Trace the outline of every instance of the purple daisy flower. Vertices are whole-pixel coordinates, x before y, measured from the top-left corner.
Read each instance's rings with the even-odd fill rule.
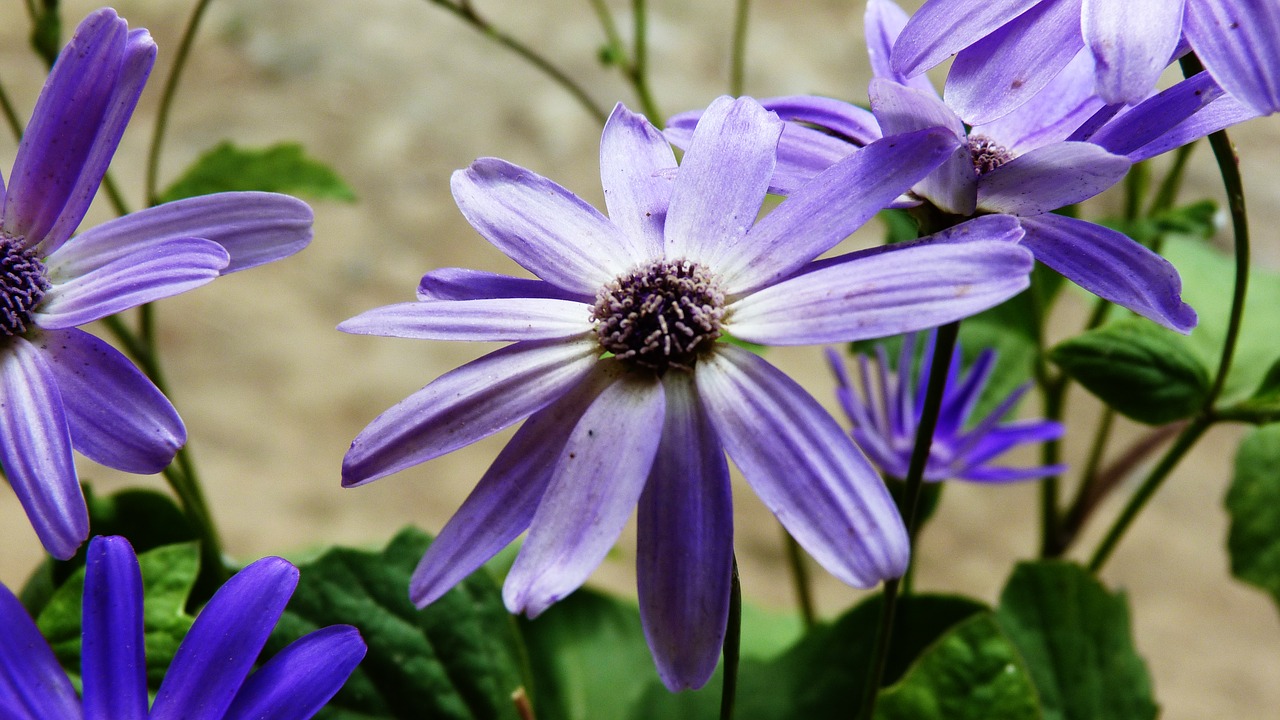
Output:
[[[213,595],[180,644],[149,711],[146,675],[142,579],[135,552],[124,537],[97,537],[89,545],[83,593],[81,663],[82,694],[80,698],[41,633],[12,592],[0,585],[0,715],[11,720],[259,720],[304,720],[313,716],[339,690],[367,652],[365,644],[355,627],[339,625],[319,629],[293,642],[250,676],[252,668],[296,587],[299,570],[279,557],[266,557],[241,570]]]
[[[894,72],[887,62],[908,16],[890,0],[869,0],[866,19],[867,42],[876,77],[870,85],[871,112],[833,99],[803,96],[768,99],[762,103],[788,121],[779,148],[779,170],[772,182],[773,190],[785,194],[817,175],[853,150],[881,136],[934,128],[947,128],[960,144],[950,157],[895,204],[900,208],[928,203],[954,224],[970,217],[998,214],[1015,217],[1026,233],[1022,242],[1040,261],[1087,290],[1179,332],[1187,332],[1196,324],[1196,313],[1181,300],[1181,282],[1175,268],[1163,258],[1123,234],[1100,225],[1051,213],[1056,209],[1084,201],[1117,183],[1135,163],[1257,114],[1223,92],[1204,72],[1128,109],[1103,103],[1093,88],[1092,59],[1082,53],[1031,100],[995,122],[967,127],[924,77],[908,78]],[[672,117],[666,133],[678,146],[687,146],[698,111]]]
[[[1004,482],[1038,478],[1063,472],[1065,465],[1018,468],[991,466],[992,461],[1015,447],[1027,443],[1038,443],[1060,438],[1065,430],[1061,424],[1049,420],[1000,421],[1015,407],[1031,385],[1020,386],[976,424],[969,420],[993,371],[997,357],[995,350],[986,348],[962,376],[959,351],[952,355],[938,420],[923,477],[932,482],[954,479],[988,482]],[[828,359],[838,381],[837,396],[851,423],[854,441],[887,476],[901,480],[907,476],[931,368],[935,333],[931,333],[926,342],[917,379],[913,380],[912,363],[916,346],[915,334],[905,337],[895,370],[883,346],[877,346],[874,371],[867,356],[857,355],[860,383],[855,389],[839,353],[828,349]]]
[[[50,555],[69,559],[88,536],[88,517],[72,460],[72,448],[98,463],[127,472],[150,474],[164,469],[185,440],[185,428],[171,404],[139,370],[113,347],[76,327],[201,285],[219,276],[295,253],[310,240],[311,211],[301,200],[269,193],[229,193],[193,198],[134,213],[71,237],[90,205],[154,63],[156,48],[146,29],[132,29],[109,8],[86,17],[52,69],[20,145],[7,190],[0,181],[0,466]]]
[[[966,0],[927,0],[906,25],[892,55],[894,69],[913,77],[959,52],[945,84],[947,102],[972,124],[989,122],[1030,100],[1083,49],[1093,58],[1095,87],[1106,102],[1134,104],[1149,96],[1163,70],[1190,46],[1219,85],[1259,115],[1280,111],[1280,5],[1272,0],[998,0],[975,4]]]
[[[714,670],[726,627],[732,558],[732,519],[726,451],[767,506],[805,549],[840,580],[861,588],[903,573],[909,552],[905,529],[882,482],[835,421],[801,387],[756,355],[723,341],[728,334],[753,343],[791,345],[883,336],[937,325],[997,304],[1027,286],[1030,256],[1017,245],[1017,226],[1009,222],[1004,239],[875,250],[811,264],[939,163],[956,145],[948,133],[932,130],[881,140],[860,149],[757,221],[774,165],[782,123],[750,98],[721,98],[707,108],[679,170],[671,146],[647,120],[618,105],[603,130],[600,161],[608,218],[551,180],[497,159],[483,158],[453,175],[453,194],[466,219],[489,241],[540,280],[452,269],[427,274],[419,289],[420,301],[374,309],[338,326],[345,332],[426,339],[515,342],[445,375],[378,417],[355,440],[342,465],[344,486],[357,486],[452,451],[528,418],[437,538],[415,572],[409,592],[419,606],[433,601],[528,529],[526,539],[504,585],[507,608],[534,617],[581,585],[613,544],[639,504],[637,575],[641,616],[661,677],[670,689],[702,686]]]

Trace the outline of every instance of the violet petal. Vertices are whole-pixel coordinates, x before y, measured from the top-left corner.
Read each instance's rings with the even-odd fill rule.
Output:
[[[309,720],[337,693],[366,654],[366,645],[357,629],[348,625],[332,625],[312,632],[291,643],[248,678],[225,715],[225,720]]]
[[[1060,142],[1041,147],[1015,158],[983,175],[978,181],[978,207],[984,211],[1022,216],[1037,215],[1086,200],[1106,190],[1124,177],[1131,164],[1127,158],[1113,154],[1093,143]]]
[[[0,585],[0,710],[16,720],[68,720],[81,718],[81,706],[73,687],[49,645],[20,602],[7,587]]]
[[[915,13],[899,35],[894,46],[891,61],[895,70],[908,76],[917,75],[939,64],[962,49],[971,45],[1041,2],[1041,0],[995,0],[988,2],[975,3],[970,0],[928,0]]]
[[[465,268],[442,268],[426,273],[421,279],[417,292],[418,300],[469,300],[499,298],[515,299],[520,298],[553,298],[591,302],[595,299],[593,294],[570,292],[545,281],[531,278],[524,278]]]
[[[617,249],[637,263],[661,256],[663,251],[663,230],[670,201],[677,163],[669,143],[649,121],[618,103],[604,127],[599,154],[602,182],[609,218],[621,231],[621,237],[627,241],[629,247]]]
[[[1081,30],[1085,42],[1096,62],[1097,89],[1105,102],[1134,104],[1145,98],[1155,86],[1163,70],[1167,67],[1181,36],[1184,4],[1183,0],[1127,0],[1123,3],[1112,0],[1082,0]]]
[[[578,301],[543,298],[522,298],[518,300],[500,298],[496,299],[423,301],[394,304],[369,310],[338,325],[337,330],[353,334],[437,340],[488,341],[509,341],[565,338],[591,331],[591,307]]]
[[[147,720],[148,696],[143,629],[143,593],[141,572],[133,548],[125,538],[98,536],[91,541],[88,549],[83,593],[82,666],[84,720]]]
[[[1272,0],[1186,0],[1186,12],[1183,29],[1187,39],[1206,68],[1224,89],[1243,104],[1264,115],[1280,111],[1280,5]]]
[[[965,216],[973,214],[976,203],[976,190],[977,178],[963,122],[931,91],[921,91],[881,79],[872,79],[869,91],[872,108],[886,135],[890,136],[932,128],[945,128],[953,134],[958,143],[938,168],[917,183],[913,189],[916,194],[933,202],[935,206],[949,213]]]
[[[970,131],[971,137],[984,136],[1002,145],[1016,156],[1039,147],[1066,140],[1105,105],[1095,92],[1095,72],[1093,60],[1088,52],[1080,51],[1046,87],[1023,104],[1006,115],[991,122],[973,127]]]

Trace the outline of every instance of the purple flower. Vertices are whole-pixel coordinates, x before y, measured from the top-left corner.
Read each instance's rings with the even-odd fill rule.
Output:
[[[89,545],[83,595],[81,658],[82,694],[80,698],[41,633],[11,591],[0,586],[0,716],[17,720],[133,720],[310,719],[338,691],[366,653],[366,646],[355,627],[336,625],[317,630],[295,641],[250,676],[250,672],[297,584],[298,570],[282,558],[267,557],[244,568],[215,593],[180,644],[149,711],[146,675],[142,581],[137,559],[128,541],[121,537],[96,537]]]
[[[892,55],[894,69],[913,77],[958,52],[946,84],[946,100],[967,121],[974,124],[989,122],[1030,100],[1083,49],[1093,58],[1095,85],[1106,103],[1138,103],[1150,94],[1163,70],[1190,45],[1219,86],[1260,115],[1280,111],[1280,5],[1271,0],[994,0],[975,4],[967,0],[928,0],[908,22]]]
[[[1018,445],[1059,439],[1065,430],[1059,423],[1046,420],[1001,422],[1027,391],[1029,384],[1018,388],[975,425],[969,421],[994,368],[997,354],[990,348],[981,353],[962,378],[959,351],[954,354],[949,365],[947,383],[923,479],[929,481],[960,479],[984,482],[1005,482],[1043,477],[1063,472],[1066,466],[1046,466],[1027,468],[992,467],[989,463]],[[838,380],[837,396],[851,422],[854,441],[887,476],[903,480],[907,475],[930,373],[934,343],[932,332],[926,343],[917,380],[913,381],[912,362],[916,345],[915,334],[905,337],[895,371],[883,346],[877,346],[875,371],[865,354],[857,356],[861,384],[855,388],[838,353],[828,349],[828,359]]]
[[[811,264],[951,153],[956,141],[937,129],[881,140],[858,150],[758,221],[783,124],[753,100],[721,98],[707,108],[680,167],[661,132],[619,104],[606,124],[599,153],[608,218],[562,187],[532,172],[497,159],[483,158],[453,175],[453,196],[471,225],[539,280],[452,269],[427,274],[419,289],[420,301],[374,309],[338,326],[345,332],[428,339],[515,342],[439,378],[379,417],[356,438],[343,463],[344,486],[356,486],[439,456],[528,418],[430,548],[412,578],[411,596],[418,605],[429,604],[522,533],[529,532],[503,588],[508,609],[535,616],[579,586],[602,559],[639,503],[637,576],[644,629],[664,683],[672,689],[702,686],[715,667],[726,625],[732,552],[731,501],[725,450],[783,525],[822,565],[847,584],[864,588],[904,572],[909,549],[903,525],[881,481],[833,419],[799,386],[752,352],[721,341],[728,335],[753,343],[791,345],[882,336],[935,325],[988,308],[1027,287],[1030,256],[1016,244],[1017,227],[1010,222],[1004,239],[871,251]]]
[[[1206,73],[1199,74],[1129,109],[1106,105],[1093,90],[1091,58],[1081,54],[1030,101],[996,121],[968,128],[957,114],[939,98],[926,77],[907,78],[894,72],[887,62],[908,16],[890,0],[869,0],[866,21],[867,42],[876,76],[870,86],[871,112],[829,98],[787,97],[762,101],[789,122],[779,147],[779,170],[772,182],[773,190],[786,194],[862,145],[881,136],[945,127],[961,145],[896,204],[900,207],[929,203],[951,225],[971,217],[998,214],[1015,217],[1025,232],[1023,243],[1040,261],[1090,292],[1182,333],[1195,326],[1196,313],[1181,300],[1181,282],[1175,268],[1163,258],[1118,231],[1050,212],[1086,200],[1114,185],[1135,163],[1257,114],[1223,93]],[[698,112],[672,117],[666,135],[678,145],[686,146]]]
[[[146,30],[132,29],[109,8],[86,17],[52,69],[19,148],[7,190],[0,185],[0,464],[47,551],[58,559],[70,558],[88,536],[88,517],[72,460],[72,448],[98,463],[124,471],[148,474],[162,471],[185,440],[185,428],[168,399],[119,352],[77,326],[202,285],[220,275],[291,255],[310,241],[311,212],[305,204],[287,196],[264,193],[225,193],[170,203],[119,218],[70,238],[90,205],[154,62],[156,48]]]

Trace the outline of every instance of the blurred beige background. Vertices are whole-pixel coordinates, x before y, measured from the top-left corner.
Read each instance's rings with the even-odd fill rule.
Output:
[[[509,271],[515,267],[471,230],[451,203],[447,177],[479,155],[499,156],[543,173],[599,205],[597,123],[543,76],[425,0],[219,0],[210,7],[179,94],[162,167],[162,183],[171,180],[203,150],[226,138],[251,147],[294,139],[339,171],[361,198],[357,204],[316,203],[316,240],[295,259],[229,277],[158,306],[166,370],[229,553],[245,561],[270,553],[295,553],[330,543],[377,545],[405,523],[436,531],[456,508],[509,433],[359,489],[342,490],[338,470],[349,441],[377,414],[440,374],[491,348],[343,335],[332,328],[340,321],[374,306],[412,299],[419,275],[432,267],[463,266]],[[1127,538],[1103,577],[1131,597],[1138,646],[1149,662],[1165,718],[1274,717],[1280,702],[1280,626],[1270,599],[1231,580],[1223,547],[1227,523],[1221,504],[1239,431],[1219,428],[1183,464]],[[862,2],[757,2],[750,28],[747,93],[759,96],[810,92],[861,100],[870,76],[861,39]],[[918,583],[922,589],[958,591],[994,601],[1012,561],[1034,552],[1037,494],[1033,486],[995,488],[953,484],[940,516],[924,535]],[[653,88],[667,114],[704,105],[727,87],[731,1],[651,3]],[[566,67],[603,106],[634,99],[616,74],[596,62],[602,34],[584,0],[479,0],[477,9]],[[113,168],[133,206],[140,205],[142,164],[159,91],[190,7],[187,1],[125,0],[115,6],[134,26],[149,27],[160,47],[159,65]],[[793,605],[778,528],[744,484],[735,492],[744,591],[753,602],[776,609]],[[1280,226],[1280,178],[1273,160],[1280,126],[1274,117],[1238,129],[1260,262],[1280,266],[1274,228]],[[44,74],[26,49],[27,17],[19,0],[0,5],[0,79],[25,118]],[[10,490],[0,491],[0,581],[16,588],[41,557],[38,543]],[[833,385],[815,349],[785,349],[768,354],[834,411]],[[594,581],[634,595],[633,537],[630,532]],[[1068,457],[1080,463],[1098,410],[1087,397],[1073,394]],[[83,462],[81,474],[104,494],[126,486],[164,487],[159,477],[121,476]],[[815,568],[820,606],[828,615],[850,605],[855,594]],[[1207,150],[1195,156],[1188,195],[1221,197]],[[67,33],[95,3],[63,0]],[[8,170],[16,148],[8,132],[0,133],[0,166]],[[1063,328],[1077,327],[1080,304],[1067,297]],[[629,3],[611,2],[625,31]],[[1105,522],[1119,509],[1113,500],[1100,511]],[[108,217],[98,206],[87,223]],[[1082,545],[1092,548],[1100,522]]]

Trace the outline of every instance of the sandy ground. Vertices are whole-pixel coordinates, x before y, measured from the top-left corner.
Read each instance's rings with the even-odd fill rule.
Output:
[[[202,150],[228,137],[248,146],[295,139],[340,171],[361,198],[357,204],[317,203],[315,244],[292,260],[231,277],[159,306],[166,368],[230,553],[244,560],[332,543],[378,544],[405,523],[436,531],[457,507],[508,433],[354,491],[339,488],[339,463],[351,439],[377,414],[433,378],[487,350],[476,346],[348,336],[334,331],[336,323],[371,307],[411,299],[420,273],[445,265],[510,271],[511,265],[466,225],[448,195],[448,174],[480,155],[495,155],[545,173],[599,205],[596,123],[546,79],[423,0],[221,0],[213,5],[195,49],[172,123],[162,174],[171,180]],[[1165,718],[1272,717],[1280,703],[1280,628],[1270,599],[1231,580],[1223,547],[1227,522],[1220,504],[1238,431],[1214,430],[1183,464],[1128,537],[1104,577],[1131,597],[1137,643],[1150,662]],[[869,77],[861,42],[861,3],[759,3],[751,29],[747,92],[760,96],[811,92],[859,99]],[[1033,551],[1037,495],[1033,487],[984,488],[956,484],[922,544],[919,586],[995,599],[1011,562]],[[654,87],[664,113],[702,106],[726,87],[730,1],[652,4]],[[555,58],[604,105],[632,99],[625,86],[594,59],[601,38],[586,2],[519,3],[487,0],[479,8]],[[135,25],[149,27],[161,48],[160,68],[116,159],[115,171],[135,207],[141,195],[141,169],[160,85],[188,10],[187,3],[124,0],[116,8]],[[745,486],[736,491],[738,541],[746,594],[756,603],[781,608],[792,604],[777,525]],[[1280,126],[1272,119],[1239,129],[1261,262],[1277,267],[1279,254],[1272,229],[1280,224],[1280,179],[1272,158]],[[15,0],[0,7],[0,78],[25,115],[44,76],[25,50],[26,17]],[[38,545],[11,492],[0,495],[0,581],[16,587],[40,558]],[[830,407],[832,383],[813,348],[769,353]],[[633,594],[633,541],[629,532],[594,582]],[[1090,399],[1074,394],[1068,458],[1079,463],[1098,411]],[[163,487],[159,479],[121,476],[84,462],[80,472],[104,493],[127,486]],[[853,602],[853,593],[818,571],[818,599],[828,615]],[[1218,197],[1207,152],[1199,153],[1190,190]],[[74,0],[63,3],[69,28],[94,5]],[[10,167],[15,146],[0,136],[0,166]],[[99,207],[89,222],[108,217]]]

